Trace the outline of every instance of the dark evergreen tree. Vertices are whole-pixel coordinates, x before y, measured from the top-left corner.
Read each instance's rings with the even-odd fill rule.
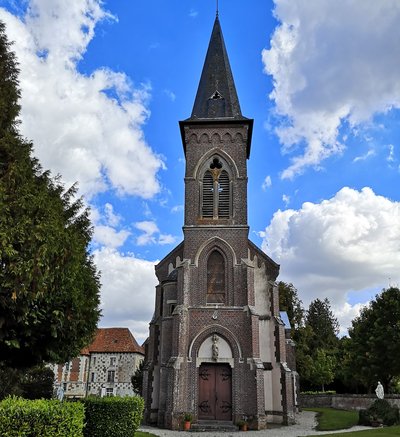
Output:
[[[24,398],[29,399],[50,399],[53,397],[54,373],[49,367],[43,365],[39,365],[31,368],[24,372],[22,372],[20,385]]]
[[[144,364],[144,360],[142,360],[139,365],[134,374],[132,375],[131,380],[134,392],[138,395],[142,395],[143,387],[143,376]]]
[[[329,299],[325,298],[324,300],[316,299],[310,303],[310,305],[306,315],[306,325],[310,327],[313,332],[310,347],[312,350],[323,349],[327,350],[336,348],[338,344],[339,323],[331,310]]]
[[[0,362],[11,367],[25,367],[46,361],[64,362],[77,355],[82,347],[88,344],[96,328],[99,317],[99,275],[88,252],[92,231],[88,212],[81,199],[75,200],[76,187],[65,190],[59,178],[51,178],[49,172],[43,172],[38,161],[31,155],[32,145],[21,138],[16,128],[19,110],[18,101],[19,94],[17,77],[18,71],[14,55],[6,38],[4,25],[0,23]]]

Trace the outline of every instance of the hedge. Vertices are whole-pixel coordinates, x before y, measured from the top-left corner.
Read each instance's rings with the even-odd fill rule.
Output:
[[[85,415],[86,425],[84,431],[84,437],[133,437],[141,422],[144,408],[144,399],[136,395],[136,397],[122,397],[86,398],[81,401],[85,407]]]
[[[60,402],[56,400],[27,400],[16,397],[9,397],[0,402],[0,435],[3,437],[83,437],[84,418],[85,418],[83,405],[76,403]]]
[[[391,406],[387,400],[383,399],[378,399],[366,410],[359,410],[359,424],[369,426],[374,423],[389,426],[395,425],[400,423],[400,418],[399,409],[395,406]]]

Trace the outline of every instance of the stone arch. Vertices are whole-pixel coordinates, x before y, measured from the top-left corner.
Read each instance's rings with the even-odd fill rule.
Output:
[[[244,142],[244,138],[242,134],[238,132],[238,133],[235,134],[235,141],[239,143],[243,143]]]
[[[219,158],[226,163],[226,170],[228,170],[229,176],[233,179],[237,179],[239,176],[239,171],[237,167],[235,162],[229,154],[222,150],[218,148],[214,147],[205,154],[203,156],[198,162],[194,170],[193,175],[195,179],[199,180],[205,172],[207,168],[211,162],[211,158],[215,156]]]
[[[193,133],[193,134],[190,135],[188,142],[192,144],[198,143],[198,137],[197,135]]]
[[[234,297],[233,298],[234,280],[234,265],[236,265],[236,257],[233,248],[225,241],[218,237],[213,237],[205,242],[199,249],[194,260],[195,264],[198,268],[199,274],[199,286],[202,291],[201,304],[224,305],[233,305]],[[207,262],[210,256],[216,250],[221,254],[224,260],[225,270],[225,294],[223,302],[212,302],[212,297],[207,303],[208,280]]]
[[[205,144],[209,144],[210,142],[210,136],[206,133],[202,133],[200,137],[198,142],[201,143]]]
[[[234,251],[231,245],[224,240],[219,237],[212,237],[204,242],[199,248],[199,249],[195,256],[194,260],[194,264],[198,267],[200,262],[204,262],[204,260],[208,258],[209,254],[215,249],[219,248],[222,253],[226,258],[230,266],[236,265],[238,264],[236,256]]]
[[[229,142],[229,143],[233,141],[232,135],[228,132],[226,132],[223,136],[223,141],[224,143]]]
[[[221,136],[218,132],[214,132],[212,135],[211,140],[212,143],[215,144],[220,144],[222,140],[221,137]]]
[[[234,360],[236,359],[242,362],[243,358],[243,355],[241,347],[239,342],[237,338],[230,330],[225,327],[221,325],[216,323],[208,326],[198,333],[192,341],[189,346],[188,351],[188,357],[192,360],[190,361],[196,362],[197,354],[201,346],[206,339],[214,334],[218,335],[226,341],[229,345],[232,351]]]

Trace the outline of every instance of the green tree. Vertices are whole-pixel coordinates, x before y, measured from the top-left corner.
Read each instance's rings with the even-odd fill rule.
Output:
[[[302,306],[302,301],[299,299],[297,290],[292,283],[286,283],[282,281],[278,282],[279,296],[279,306],[281,311],[286,311],[292,328],[292,333],[299,327],[303,326],[304,322],[304,318],[305,312]]]
[[[337,319],[335,318],[331,309],[329,300],[326,297],[324,300],[316,299],[310,303],[310,305],[306,315],[306,325],[312,328],[313,332],[310,345],[309,345],[312,350],[323,349],[327,350],[336,348],[338,345],[339,324]]]
[[[138,395],[142,395],[143,387],[143,376],[144,364],[144,360],[142,360],[139,365],[134,374],[132,375],[131,380],[134,392]]]
[[[317,349],[311,364],[310,373],[310,379],[315,386],[321,386],[323,393],[325,390],[325,385],[329,384],[334,381],[335,371],[335,360],[328,352],[323,349]]]
[[[99,276],[88,250],[92,232],[88,210],[83,208],[83,201],[75,198],[76,187],[65,190],[59,178],[51,178],[49,172],[43,172],[38,160],[31,156],[32,144],[22,139],[17,131],[18,101],[19,92],[17,79],[18,69],[5,34],[4,24],[0,24],[0,208],[0,359],[4,365],[21,368],[45,361],[64,362],[77,355],[82,347],[89,343],[96,328],[99,317]]]
[[[400,289],[396,287],[392,287],[384,290],[371,301],[369,305],[362,310],[360,316],[356,318],[352,321],[352,325],[349,331],[351,342],[350,348],[351,352],[351,365],[354,370],[354,377],[371,389],[375,386],[378,380],[382,382],[386,389],[395,382],[396,378],[400,377],[400,361],[399,356],[400,334]]]

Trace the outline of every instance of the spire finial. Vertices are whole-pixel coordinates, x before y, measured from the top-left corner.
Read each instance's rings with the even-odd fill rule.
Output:
[[[220,16],[219,15],[219,0],[216,0],[216,4],[217,2],[216,7],[216,17]]]

